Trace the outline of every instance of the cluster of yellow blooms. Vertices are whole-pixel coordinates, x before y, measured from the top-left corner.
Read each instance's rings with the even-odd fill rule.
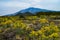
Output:
[[[60,29],[57,27],[60,27],[53,22],[49,22],[49,19],[45,16],[44,18],[35,16],[31,16],[30,18],[30,16],[26,17],[26,20],[22,19],[21,20],[19,16],[15,16],[11,17],[2,17],[4,18],[0,17],[0,32],[1,34],[5,32],[5,31],[9,31],[10,30],[11,31],[12,28],[15,32],[16,30],[16,36],[15,34],[16,39],[18,39],[23,40],[21,39],[25,40],[53,40],[54,39],[55,40],[59,40],[60,38],[60,34],[58,33],[60,33]],[[44,25],[44,24],[48,24],[49,25]],[[35,28],[35,26],[36,26],[36,27]],[[25,38],[26,39],[24,39],[24,38]],[[11,28],[11,29],[10,29],[10,28]],[[58,38],[59,38],[59,39],[58,39]]]

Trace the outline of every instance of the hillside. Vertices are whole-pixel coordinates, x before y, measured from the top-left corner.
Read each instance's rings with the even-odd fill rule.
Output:
[[[29,8],[24,9],[12,14],[7,15],[5,16],[10,16],[21,15],[35,15],[39,13],[41,14],[45,13],[46,14],[50,14],[48,15],[53,14],[57,14],[58,13],[59,15],[60,11],[56,11],[44,9],[37,8],[31,7]]]

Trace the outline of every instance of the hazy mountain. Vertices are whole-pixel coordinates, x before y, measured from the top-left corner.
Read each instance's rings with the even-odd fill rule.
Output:
[[[51,10],[42,9],[38,8],[31,7],[20,11],[20,13],[24,13],[28,12],[32,13],[43,12],[50,12]]]
[[[8,16],[19,15],[23,15],[25,12],[25,14],[29,13],[30,14],[28,15],[33,14],[40,12],[55,12],[55,11],[43,9],[31,7],[26,9],[20,10],[20,11],[13,14],[8,15]]]

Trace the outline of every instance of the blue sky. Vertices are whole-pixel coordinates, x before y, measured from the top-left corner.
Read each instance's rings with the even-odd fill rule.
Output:
[[[41,8],[44,9],[53,10],[60,11],[60,0],[0,0],[0,17],[2,15],[11,14],[23,9],[31,7]]]

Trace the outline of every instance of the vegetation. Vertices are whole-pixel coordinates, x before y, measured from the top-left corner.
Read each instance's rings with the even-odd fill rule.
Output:
[[[37,15],[33,16],[34,15],[30,16],[23,16],[25,17],[21,16],[1,16],[0,19],[0,40],[60,40],[60,21],[56,23],[56,21],[53,21],[56,19],[52,19],[58,16],[54,15],[48,15],[50,16],[46,15],[42,15],[38,16]]]

